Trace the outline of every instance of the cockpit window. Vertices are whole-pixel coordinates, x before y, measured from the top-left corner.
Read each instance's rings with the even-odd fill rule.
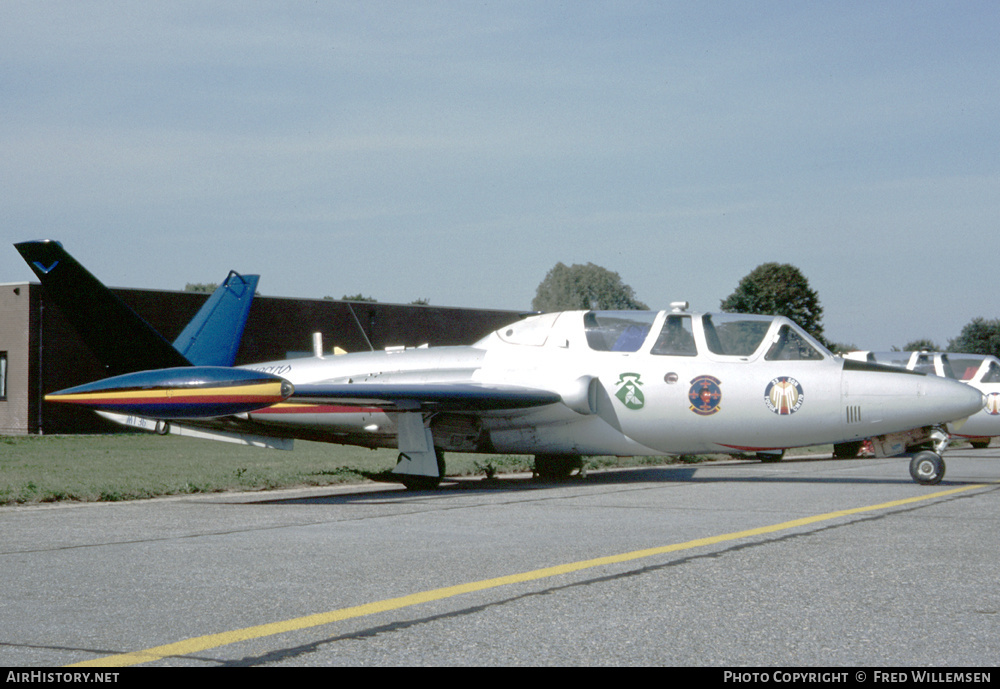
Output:
[[[691,317],[686,315],[676,315],[672,314],[667,316],[664,325],[651,350],[653,355],[694,356],[698,355],[692,331]]]
[[[987,370],[983,377],[981,382],[986,383],[1000,383],[1000,365],[998,365],[996,361],[991,361]]]
[[[912,368],[913,371],[932,375],[936,375],[932,354],[922,353],[917,355],[916,359]]]
[[[598,351],[635,352],[639,350],[651,329],[653,321],[657,314],[653,312],[631,311],[594,311],[584,314],[584,323],[588,343],[591,349]]]
[[[956,354],[949,354],[948,359],[950,363],[950,377],[964,381],[971,380],[978,371],[983,361],[983,357],[966,357]],[[946,368],[946,374],[949,369]]]
[[[711,352],[722,355],[739,356],[748,356],[754,353],[759,347],[771,325],[773,318],[730,314],[713,314],[703,316],[703,326],[707,344]]]
[[[765,356],[765,360],[780,361],[805,360],[818,360],[823,359],[823,355],[817,350],[798,332],[786,324],[781,327],[778,334]]]
[[[948,378],[954,379],[958,379],[957,375],[947,354],[941,354],[940,359],[943,375]]]

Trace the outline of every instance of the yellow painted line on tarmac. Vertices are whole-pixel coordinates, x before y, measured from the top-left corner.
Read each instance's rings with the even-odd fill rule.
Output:
[[[124,667],[150,662],[173,656],[183,656],[243,641],[251,640],[413,606],[474,592],[542,579],[598,567],[626,562],[710,545],[783,531],[852,515],[892,508],[929,500],[984,487],[989,484],[975,484],[915,497],[868,506],[837,511],[788,521],[772,525],[657,547],[559,565],[500,577],[451,586],[317,614],[225,632],[196,637],[139,651],[103,657],[74,664],[68,667]]]

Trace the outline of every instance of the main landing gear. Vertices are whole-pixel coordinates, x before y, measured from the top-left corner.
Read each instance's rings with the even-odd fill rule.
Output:
[[[579,455],[535,455],[534,474],[542,480],[560,480],[568,478],[575,469],[583,473],[583,458]]]
[[[945,474],[945,463],[943,459],[940,455],[932,451],[927,450],[916,453],[912,458],[910,464],[910,475],[914,481],[923,485],[934,485],[940,482],[943,478]]]
[[[398,473],[396,475],[400,482],[409,490],[432,490],[438,487],[445,473],[446,465],[443,451],[438,448],[434,448],[438,476]],[[412,459],[405,453],[401,452],[397,458],[397,468],[405,461],[409,462]]]
[[[438,486],[445,472],[445,463],[443,451],[434,445],[434,439],[431,429],[425,427],[422,414],[418,412],[407,412],[398,415],[397,424],[399,453],[396,466],[392,472],[407,489],[414,490],[434,489]]]

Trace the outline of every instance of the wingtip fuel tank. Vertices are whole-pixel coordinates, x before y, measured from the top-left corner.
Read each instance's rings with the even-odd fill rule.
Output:
[[[293,385],[279,376],[261,372],[221,367],[181,367],[125,374],[45,395],[46,402],[70,403],[97,410],[137,415],[155,419],[207,418],[225,416],[258,410],[283,401],[294,393]]]

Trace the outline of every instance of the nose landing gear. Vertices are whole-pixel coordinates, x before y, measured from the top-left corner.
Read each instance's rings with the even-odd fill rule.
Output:
[[[910,464],[910,475],[914,481],[923,485],[934,485],[939,483],[943,478],[945,474],[945,464],[943,458],[937,453],[928,450],[919,452],[912,457]]]

